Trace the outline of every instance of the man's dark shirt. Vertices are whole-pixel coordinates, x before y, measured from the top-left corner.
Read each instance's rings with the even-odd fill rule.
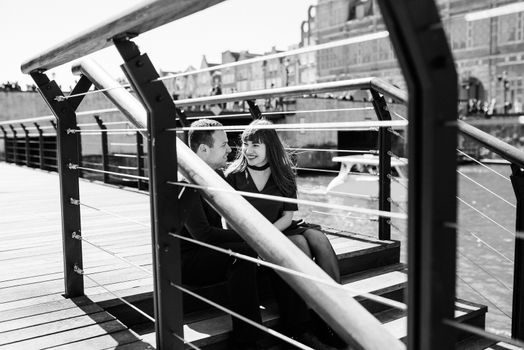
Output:
[[[187,188],[181,199],[181,203],[190,203],[191,208],[188,212],[184,227],[181,231],[181,235],[187,237],[192,238],[199,241],[216,245],[221,243],[230,242],[241,242],[244,240],[233,230],[222,228],[221,217],[213,208],[202,196],[197,190]],[[200,247],[193,243],[187,241],[181,240],[181,249],[183,253],[188,253],[192,250]],[[223,176],[220,172],[219,175]]]

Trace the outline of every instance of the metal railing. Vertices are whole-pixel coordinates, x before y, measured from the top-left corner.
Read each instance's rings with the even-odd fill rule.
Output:
[[[29,60],[22,65],[22,71],[31,74],[58,121],[59,166],[62,194],[64,250],[66,263],[65,282],[68,297],[83,293],[81,246],[79,240],[70,235],[81,232],[78,205],[78,135],[69,131],[78,129],[75,111],[92,82],[106,88],[112,87],[86,71],[69,98],[44,74],[46,70],[114,44],[124,59],[124,71],[146,109],[122,89],[108,89],[104,92],[114,96],[114,102],[140,131],[147,131],[148,139],[155,140],[149,144],[149,174],[153,225],[152,229],[155,287],[155,314],[158,346],[162,348],[182,348],[183,342],[171,336],[181,334],[182,316],[165,310],[181,309],[181,291],[171,287],[180,281],[178,241],[171,239],[169,228],[180,228],[180,218],[164,214],[178,212],[177,189],[166,182],[177,180],[175,163],[191,182],[203,187],[204,195],[265,260],[282,262],[283,266],[321,278],[328,277],[294,246],[282,239],[278,231],[240,196],[209,191],[206,187],[229,188],[226,184],[179,140],[166,130],[178,127],[174,117],[178,112],[146,55],[142,55],[131,38],[153,28],[213,5],[221,1],[186,1],[150,0],[144,5],[138,6]],[[453,185],[456,179],[456,134],[457,78],[452,56],[433,0],[396,4],[383,0],[378,0],[380,9],[407,81],[409,95],[379,80],[369,79],[321,84],[315,86],[323,89],[363,88],[372,90],[381,133],[381,168],[386,168],[389,161],[387,126],[394,126],[380,93],[408,103],[409,115],[425,117],[409,120],[409,206],[408,233],[410,244],[408,253],[410,262],[408,290],[408,347],[412,349],[440,350],[453,348],[455,341],[449,332],[454,310],[456,258],[456,237],[452,223],[456,222],[455,204],[456,190]],[[287,279],[347,342],[366,349],[403,348],[403,344],[385,332],[374,318],[353,301],[342,300],[335,294],[295,276]],[[263,96],[287,96],[311,91],[312,85],[298,88],[281,88],[268,91],[216,96],[208,98],[176,101],[178,107],[193,104],[214,104]],[[379,214],[390,211],[387,192],[389,178],[383,170]],[[412,16],[424,7],[424,16]],[[388,223],[381,222],[382,232]],[[112,92],[122,91],[120,98]],[[444,250],[448,256],[442,257]]]

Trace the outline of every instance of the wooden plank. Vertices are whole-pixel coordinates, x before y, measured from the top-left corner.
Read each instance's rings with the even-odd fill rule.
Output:
[[[110,334],[106,334],[99,336],[70,343],[54,347],[52,348],[55,350],[67,350],[90,349],[110,349],[117,348],[120,350],[123,345],[132,344],[137,349],[153,349],[152,345],[146,342],[140,341],[140,336],[129,330],[124,330],[122,331],[118,331]]]
[[[118,15],[103,22],[98,25],[76,35],[24,62],[21,67],[22,72],[27,74],[37,69],[47,70],[69,62],[112,45],[111,39],[120,34],[131,33],[140,34],[165,24],[184,17],[219,3],[224,0],[148,0],[141,4],[129,9]]]
[[[65,327],[63,329],[70,329],[57,333],[49,334],[39,337],[21,341],[2,346],[2,350],[36,349],[56,347],[57,346],[66,344],[106,334],[110,334],[127,329],[119,321],[113,320],[114,321],[109,321],[73,329]]]
[[[115,319],[114,317],[105,312],[100,312],[88,315],[83,315],[66,319],[60,319],[60,320],[19,329],[3,332],[0,341],[0,345],[4,345],[21,341],[33,338],[40,338],[50,334],[58,333],[64,331],[110,321]]]

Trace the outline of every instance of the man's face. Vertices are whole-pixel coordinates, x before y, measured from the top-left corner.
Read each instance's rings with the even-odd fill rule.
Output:
[[[198,152],[198,155],[212,168],[216,170],[226,166],[228,154],[232,151],[228,144],[227,136],[225,132],[221,130],[216,130],[212,135],[214,142],[212,147],[206,146],[204,151]]]

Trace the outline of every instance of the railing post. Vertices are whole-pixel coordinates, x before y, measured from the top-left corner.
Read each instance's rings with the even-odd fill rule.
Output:
[[[75,271],[75,268],[83,269],[82,245],[80,240],[74,237],[81,234],[81,225],[80,208],[78,204],[79,198],[79,187],[78,170],[72,169],[71,164],[78,165],[78,145],[76,133],[71,133],[70,130],[77,130],[76,114],[75,112],[77,105],[74,100],[63,99],[63,94],[55,81],[50,81],[45,74],[34,71],[31,75],[39,89],[40,93],[58,120],[57,134],[58,144],[58,168],[60,180],[62,219],[62,231],[64,262],[64,272],[65,296],[69,298],[84,295],[84,285],[83,276]],[[71,94],[83,93],[83,89],[76,89],[83,84],[81,79]]]
[[[409,94],[408,111],[410,117],[408,131],[409,152],[408,235],[408,287],[407,291],[408,311],[407,343],[408,349],[441,350],[455,349],[456,331],[449,323],[455,316],[457,236],[455,227],[457,222],[456,201],[457,189],[456,158],[457,136],[457,74],[454,60],[435,0],[399,1],[377,0],[378,4],[406,82]]]
[[[148,141],[149,161],[149,190],[151,195],[152,221],[152,238],[154,273],[154,301],[156,340],[156,344],[159,349],[184,349],[184,343],[177,338],[173,334],[183,337],[183,312],[182,295],[179,290],[171,286],[171,282],[177,284],[181,283],[181,265],[179,241],[168,236],[170,231],[178,231],[180,224],[180,219],[178,214],[178,198],[179,188],[169,185],[166,181],[176,181],[177,173],[176,134],[172,132],[167,132],[166,129],[176,127],[176,108],[164,84],[156,79],[160,77],[146,54],[141,54],[137,46],[126,37],[114,39],[115,45],[125,62],[122,67],[128,79],[144,104],[148,114],[148,125],[149,137]]]
[[[524,340],[524,302],[523,298],[524,288],[524,240],[518,236],[515,239],[514,270],[513,299],[512,316],[512,337],[517,339]],[[511,180],[516,198],[516,232],[524,232],[524,170],[515,164],[511,164],[512,171]]]
[[[58,130],[56,122],[52,120],[50,120],[50,122],[53,127],[55,131],[55,149],[54,147],[55,154],[55,158],[57,169],[58,172]]]
[[[0,130],[1,130],[4,136],[3,135],[4,141],[4,157],[6,164],[8,161],[8,142],[7,133],[4,127],[2,126],[0,126]]]
[[[103,123],[102,119],[97,115],[94,116],[94,117],[98,125],[101,130],[101,138],[102,160],[102,167],[104,172],[103,175],[103,182],[105,183],[109,183],[109,176],[106,172],[109,170],[108,149],[108,138],[107,131],[106,133],[107,128]]]
[[[42,171],[45,167],[45,165],[44,160],[45,162],[44,155],[44,142],[43,131],[40,127],[38,123],[35,122],[34,125],[37,130],[39,137],[38,135],[39,141],[39,166]]]
[[[29,132],[25,126],[24,124],[20,124],[22,129],[23,129],[25,136],[25,160],[26,166],[30,167],[31,166],[30,159],[30,143]]]
[[[13,134],[13,138],[12,142],[13,146],[13,160],[14,164],[18,164],[18,144],[17,133],[12,124],[9,125],[9,126]]]
[[[379,210],[384,211],[391,211],[391,182],[390,178],[391,168],[391,158],[390,154],[391,148],[391,135],[387,129],[387,127],[380,127],[378,134],[379,162]],[[383,96],[373,89],[371,89],[373,107],[379,120],[391,120],[391,116],[389,112],[387,104]],[[379,217],[378,221],[379,227],[379,240],[391,240],[391,227],[389,221],[390,219],[386,217]]]
[[[143,155],[144,157],[143,146],[143,137],[140,132],[136,132],[136,154],[137,172],[137,176],[143,177],[144,175],[144,162]],[[137,182],[137,186],[138,190],[145,190],[146,187],[144,181],[138,178]]]

